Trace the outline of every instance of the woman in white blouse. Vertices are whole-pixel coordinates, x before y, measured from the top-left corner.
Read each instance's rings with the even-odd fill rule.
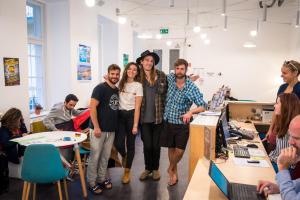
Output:
[[[129,183],[130,179],[130,171],[132,164],[135,152],[135,138],[138,131],[138,126],[140,115],[140,109],[143,95],[143,91],[142,84],[138,81],[140,81],[140,70],[137,64],[133,62],[129,62],[126,66],[123,73],[122,78],[119,85],[119,129],[116,135],[115,140],[115,145],[118,151],[122,156],[122,164],[124,168],[124,174],[121,181],[125,184]]]

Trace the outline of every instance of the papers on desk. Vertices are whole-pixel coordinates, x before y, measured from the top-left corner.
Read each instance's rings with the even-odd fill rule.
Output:
[[[249,153],[251,157],[265,157],[266,156],[263,150],[258,149],[254,148],[248,148]]]
[[[217,116],[221,115],[221,112],[220,111],[216,112],[210,111],[207,111],[200,113],[200,115],[207,116]]]
[[[261,162],[257,163],[248,163],[247,160],[249,159],[243,158],[238,158],[234,157],[233,160],[236,166],[237,165],[241,166],[256,167],[262,167],[266,168],[270,167],[267,161],[265,160],[258,160]]]

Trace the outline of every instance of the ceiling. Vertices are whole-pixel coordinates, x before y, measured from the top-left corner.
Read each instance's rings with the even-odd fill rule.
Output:
[[[174,0],[174,7],[170,7],[170,2],[173,0],[119,0],[118,5],[120,9],[120,15],[126,16],[132,23],[135,29],[139,31],[144,30],[153,30],[158,29],[161,27],[168,27],[171,29],[182,29],[192,27],[196,25],[199,25],[203,27],[210,27],[223,26],[224,21],[220,15],[222,11],[223,0]],[[258,0],[227,0],[227,15],[229,19],[235,23],[256,22],[257,20],[262,21],[263,9],[259,8],[258,4]],[[268,23],[291,24],[295,23],[296,13],[298,6],[298,0],[285,0],[282,6],[278,8],[277,3],[272,7],[268,9],[268,17],[267,19]],[[272,0],[265,0],[268,4]],[[189,9],[189,15],[187,14]]]

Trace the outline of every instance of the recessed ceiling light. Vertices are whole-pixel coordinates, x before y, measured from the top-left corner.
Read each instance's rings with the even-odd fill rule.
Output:
[[[204,44],[207,45],[209,45],[211,41],[209,39],[205,39],[207,40],[204,40]]]
[[[206,33],[202,33],[200,37],[201,37],[202,41],[203,40],[207,38],[207,34]]]
[[[162,37],[162,35],[160,34],[156,34],[155,38],[156,36],[156,39],[161,39]]]
[[[151,39],[153,36],[151,34],[147,34],[143,33],[145,34],[141,34],[137,36],[137,38],[142,39]]]
[[[118,22],[121,24],[125,24],[127,22],[127,18],[125,17],[119,16],[118,18]]]
[[[167,46],[171,46],[172,45],[172,41],[167,41],[166,44]]]
[[[92,7],[95,6],[96,1],[94,0],[85,0],[85,2],[88,7]]]
[[[257,31],[256,30],[252,30],[251,32],[250,30],[250,34],[252,37],[256,37],[257,35]]]
[[[200,32],[201,29],[200,26],[195,26],[193,29],[194,32],[196,33]]]
[[[255,48],[256,46],[254,43],[250,42],[245,42],[243,46],[243,47],[248,48]]]

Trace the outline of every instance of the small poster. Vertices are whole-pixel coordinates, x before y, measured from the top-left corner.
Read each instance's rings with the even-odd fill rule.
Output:
[[[19,58],[3,58],[4,68],[5,86],[9,86],[20,85],[20,80],[19,63]]]
[[[79,58],[77,66],[77,80],[91,80],[91,68],[90,59],[91,51],[91,47],[85,45],[79,44]]]
[[[129,59],[129,55],[127,54],[123,54],[123,66],[126,66],[128,63]]]
[[[91,65],[89,64],[78,64],[77,73],[77,80],[91,80]]]
[[[79,44],[79,62],[82,63],[90,63],[90,59],[91,49],[90,47],[85,45]]]

